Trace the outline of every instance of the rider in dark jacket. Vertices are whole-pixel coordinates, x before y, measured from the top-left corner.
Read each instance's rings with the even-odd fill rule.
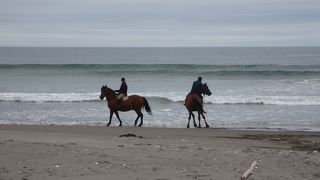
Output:
[[[122,82],[119,90],[117,90],[115,91],[119,93],[119,95],[122,94],[126,96],[127,96],[127,89],[128,89],[127,85],[125,81],[125,80],[124,76],[122,79],[121,77],[121,82]]]
[[[121,104],[121,102],[123,97],[127,96],[127,89],[128,89],[127,85],[125,81],[125,78],[123,77],[122,76],[121,81],[122,82],[120,88],[121,89],[114,91],[117,93],[118,93],[117,99],[118,101],[118,106],[122,105]]]
[[[199,76],[197,81],[194,81],[192,87],[190,94],[191,93],[195,93],[202,99],[203,99],[202,95],[203,91],[202,88],[202,84],[201,80],[202,82],[202,78],[203,77]]]

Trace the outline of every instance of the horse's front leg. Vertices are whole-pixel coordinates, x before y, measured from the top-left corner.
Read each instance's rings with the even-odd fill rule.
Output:
[[[206,128],[209,128],[209,126],[207,122],[203,113],[201,113],[203,119],[204,119],[206,126]]]
[[[110,110],[110,115],[108,124],[105,126],[110,126],[113,114],[113,111]]]
[[[118,111],[115,111],[116,116],[120,123],[119,126],[120,128],[122,126],[122,122],[119,116]]]

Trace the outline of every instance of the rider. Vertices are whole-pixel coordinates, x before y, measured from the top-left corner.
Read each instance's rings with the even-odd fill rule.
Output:
[[[121,89],[114,91],[118,93],[117,99],[118,105],[119,107],[121,104],[122,98],[126,96],[127,96],[127,91],[128,87],[125,81],[125,79],[123,76],[121,79],[121,84],[120,88]]]
[[[202,103],[203,98],[202,95],[203,92],[202,87],[202,78],[200,75],[197,80],[198,81],[194,81],[192,87],[190,94],[191,93],[196,93],[200,98]]]
[[[197,80],[198,81],[194,81],[192,87],[190,94],[194,93],[198,95],[198,100],[201,104],[201,109],[204,111],[202,112],[206,112],[203,110],[203,97],[202,95],[203,91],[202,84],[203,86],[202,82],[202,78],[200,75]]]

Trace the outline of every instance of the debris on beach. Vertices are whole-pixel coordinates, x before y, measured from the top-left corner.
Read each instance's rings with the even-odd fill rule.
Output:
[[[251,165],[245,172],[241,177],[240,180],[246,180],[250,177],[249,176],[253,174],[253,172],[257,167],[257,161],[254,161]]]
[[[127,133],[129,134],[125,134],[118,136],[121,137],[137,137],[142,139],[144,137],[140,136],[136,136],[138,135]]]

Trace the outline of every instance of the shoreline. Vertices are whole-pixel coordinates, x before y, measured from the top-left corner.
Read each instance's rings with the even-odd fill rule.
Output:
[[[0,179],[56,179],[60,180],[91,179],[239,179],[242,173],[249,168],[250,164],[256,160],[258,166],[251,178],[258,179],[319,179],[320,157],[320,132],[298,131],[278,131],[247,129],[243,130],[219,128],[189,128],[184,128],[116,127],[71,125],[66,126],[54,125],[16,125],[0,124],[0,162],[5,162],[0,164]]]
[[[297,132],[316,133],[320,133],[320,130],[316,129],[299,129],[281,128],[277,128],[267,127],[263,128],[253,127],[214,127],[210,126],[209,128],[202,127],[200,128],[196,128],[192,126],[189,127],[191,128],[181,127],[161,126],[149,126],[143,125],[141,128],[160,129],[209,129],[220,130],[241,131],[255,131],[259,132],[260,131],[265,132],[269,131],[276,132],[293,132],[293,133]],[[107,123],[95,124],[27,124],[23,123],[19,124],[13,123],[15,124],[5,123],[0,123],[0,129],[2,125],[3,126],[6,126],[11,127],[9,126],[15,127],[13,126],[30,127],[39,127],[37,126],[44,127],[49,126],[49,127],[53,126],[62,127],[73,127],[96,128],[94,127],[99,128],[103,127],[108,128],[140,128],[137,126],[136,127],[132,125],[126,124],[121,127],[117,126],[117,124],[113,124],[108,127],[105,124]]]

